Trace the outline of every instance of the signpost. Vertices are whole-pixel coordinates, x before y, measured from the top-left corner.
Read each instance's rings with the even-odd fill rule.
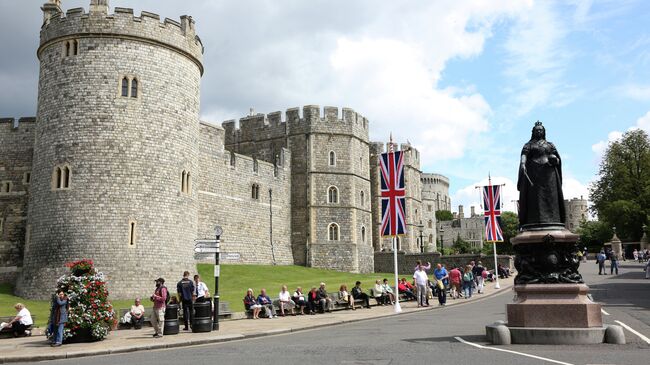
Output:
[[[219,330],[219,324],[218,320],[219,312],[219,285],[220,267],[219,263],[220,255],[220,237],[223,232],[222,226],[215,226],[215,234],[216,238],[214,240],[208,239],[199,239],[195,240],[195,245],[194,252],[202,254],[210,254],[215,253],[214,279],[215,277],[214,303],[213,321],[212,330]]]

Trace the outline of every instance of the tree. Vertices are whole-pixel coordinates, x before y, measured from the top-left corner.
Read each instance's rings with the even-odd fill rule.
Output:
[[[609,226],[616,226],[618,235],[624,240],[637,241],[641,237],[643,224],[647,224],[650,211],[650,140],[648,136],[643,130],[635,129],[625,133],[619,141],[612,142],[607,148],[600,166],[598,180],[593,183],[590,188],[593,212],[597,214],[600,220]]]
[[[579,248],[587,247],[589,252],[597,252],[602,248],[604,243],[609,241],[613,235],[612,229],[608,225],[603,222],[597,221],[583,221],[576,232],[580,235],[579,244],[582,246]]]
[[[435,212],[436,221],[440,222],[441,221],[448,221],[453,219],[453,214],[448,210],[439,210]]]
[[[456,253],[460,254],[471,253],[477,253],[481,250],[479,249],[474,247],[468,242],[464,240],[460,237],[459,233],[457,237],[453,242],[452,248]]]
[[[497,243],[497,254],[512,254],[514,253],[511,241],[511,239],[517,235],[518,231],[519,224],[519,220],[517,214],[509,211],[506,211],[501,214],[501,226],[503,233],[504,239],[504,243]]]

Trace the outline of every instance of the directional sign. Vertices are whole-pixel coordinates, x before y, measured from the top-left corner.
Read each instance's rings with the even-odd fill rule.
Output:
[[[218,248],[221,247],[217,244],[203,243],[197,243],[196,242],[195,247],[213,248]]]
[[[219,248],[213,247],[195,247],[194,251],[197,253],[217,253],[219,252]]]
[[[220,242],[215,239],[198,239],[194,240],[196,244],[215,244],[215,245]]]

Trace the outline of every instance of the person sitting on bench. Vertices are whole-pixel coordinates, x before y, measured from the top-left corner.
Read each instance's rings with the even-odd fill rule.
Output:
[[[24,304],[20,303],[16,303],[14,307],[17,312],[16,317],[9,322],[4,328],[10,328],[13,333],[14,337],[24,336],[31,336],[31,326],[33,325],[33,321],[31,315],[29,311]]]
[[[136,297],[134,305],[131,306],[130,312],[131,318],[131,322],[135,330],[136,329],[141,329],[144,322],[144,318],[145,310],[144,306],[141,303],[141,299]]]

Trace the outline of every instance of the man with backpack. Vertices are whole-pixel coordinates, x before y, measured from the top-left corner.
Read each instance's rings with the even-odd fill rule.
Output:
[[[159,278],[155,280],[156,288],[153,294],[150,299],[154,302],[153,308],[153,312],[151,316],[151,323],[154,330],[153,338],[159,338],[163,336],[164,321],[166,305],[169,301],[169,294],[167,289],[164,285],[165,280],[163,278]]]
[[[184,323],[183,331],[189,331],[189,326],[192,321],[193,317],[193,301],[195,298],[195,289],[194,282],[189,278],[190,274],[188,270],[183,273],[183,277],[177,284],[177,292],[179,300],[182,304],[183,315]]]

